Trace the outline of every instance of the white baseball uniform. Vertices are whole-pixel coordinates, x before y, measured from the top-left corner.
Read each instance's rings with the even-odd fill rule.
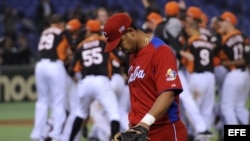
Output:
[[[103,53],[105,46],[105,39],[99,35],[95,34],[86,39],[78,45],[78,48],[74,57],[72,69],[76,72],[80,70],[82,73],[83,78],[78,82],[77,90],[78,96],[80,103],[77,108],[76,113],[73,113],[69,116],[76,121],[78,119],[86,119],[89,114],[89,109],[92,102],[96,100],[101,104],[107,114],[109,126],[115,122],[113,121],[119,122],[120,118],[119,110],[116,96],[110,84],[110,79],[108,76],[109,72],[107,67],[110,54],[106,53]],[[79,128],[73,123],[73,129]],[[72,129],[71,137],[75,139]],[[72,126],[71,122],[65,122],[71,124],[65,126]]]
[[[51,26],[43,31],[40,40],[38,47],[41,59],[37,63],[35,67],[35,73],[37,93],[37,100],[35,106],[35,116],[34,127],[31,134],[31,139],[39,139],[43,138],[41,134],[45,127],[48,116],[50,111],[50,116],[52,119],[52,123],[53,131],[49,132],[49,136],[53,139],[60,139],[61,133],[62,128],[65,121],[66,115],[64,103],[65,93],[66,78],[67,74],[64,65],[64,61],[66,57],[66,51],[68,46],[67,41],[63,33],[63,29],[53,26]]]
[[[68,141],[70,136],[70,132],[72,129],[72,125],[74,121],[75,117],[74,114],[75,114],[79,104],[80,104],[79,98],[77,94],[77,82],[74,82],[72,78],[68,75],[66,79],[66,91],[65,106],[69,114],[68,115],[66,119],[65,125],[63,129],[63,133],[61,137],[61,141]],[[80,130],[74,139],[74,141],[80,141],[81,135],[81,133]]]
[[[188,121],[191,125],[193,130],[191,131],[194,131],[193,135],[204,132],[204,131],[208,130],[208,128],[206,122],[204,118],[201,114],[200,110],[194,99],[193,95],[190,90],[188,81],[185,75],[185,71],[187,70],[181,69],[178,71],[179,77],[180,79],[182,84],[183,90],[182,94],[180,95],[180,99],[182,103],[184,110],[185,114],[184,115],[187,119]]]
[[[206,121],[206,125],[210,131],[214,121],[214,115],[213,110],[215,102],[215,77],[213,73],[213,61],[212,63],[213,55],[213,45],[209,42],[203,39],[199,36],[191,36],[189,40],[189,45],[187,49],[194,57],[194,61],[189,61],[189,66],[187,66],[187,69],[190,73],[189,80],[189,84],[190,90],[200,110],[201,114],[205,120]]]
[[[249,111],[246,107],[247,97],[248,99],[250,80],[249,73],[248,73],[246,65],[230,65],[232,66],[227,66],[227,67],[229,71],[226,76],[222,86],[222,89],[220,105],[222,114],[225,121],[225,124],[250,124],[248,123],[249,117]],[[223,37],[222,47],[223,47],[221,51],[224,56],[220,56],[223,62],[224,61],[237,61],[245,59],[245,49],[244,38],[241,32],[237,30],[234,30]]]

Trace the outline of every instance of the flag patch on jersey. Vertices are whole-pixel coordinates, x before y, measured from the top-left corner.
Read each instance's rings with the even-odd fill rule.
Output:
[[[167,82],[168,81],[172,81],[176,79],[177,73],[173,70],[170,68],[166,71],[168,72],[165,74]]]

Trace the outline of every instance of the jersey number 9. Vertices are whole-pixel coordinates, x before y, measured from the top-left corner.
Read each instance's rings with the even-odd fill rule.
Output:
[[[200,62],[203,66],[207,66],[210,62],[210,60],[208,59],[210,59],[209,56],[210,58],[210,54],[208,50],[204,49],[203,48],[200,52],[200,58],[201,58]]]

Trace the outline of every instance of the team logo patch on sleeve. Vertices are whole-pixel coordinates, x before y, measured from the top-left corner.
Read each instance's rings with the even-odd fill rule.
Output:
[[[165,74],[167,82],[168,81],[172,81],[176,79],[177,73],[173,70],[170,68],[166,71],[168,72]]]

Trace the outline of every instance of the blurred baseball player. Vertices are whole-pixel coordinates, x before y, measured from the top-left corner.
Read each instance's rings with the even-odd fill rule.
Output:
[[[214,69],[214,73],[216,81],[216,93],[218,97],[219,100],[221,96],[222,86],[223,82],[228,71],[222,64],[221,66],[220,60],[218,56],[220,50],[222,45],[222,35],[220,32],[219,21],[219,17],[212,17],[210,23],[210,27],[212,35],[210,40],[213,45],[214,43],[215,48],[214,49],[214,57],[215,55],[214,61],[214,65],[215,65]],[[219,137],[222,137],[223,131],[223,118],[221,112],[220,105],[220,101],[216,101],[214,109],[215,117],[215,122],[214,120],[215,127],[219,134]]]
[[[151,12],[147,15],[146,20],[142,26],[143,31],[144,31],[149,34],[154,35],[154,33],[159,23],[160,24],[163,20],[163,18],[159,13],[155,12]]]
[[[226,67],[229,71],[226,76],[222,86],[222,90],[220,103],[221,111],[225,121],[225,124],[249,124],[248,122],[249,116],[249,112],[245,105],[246,105],[247,99],[249,92],[249,80],[250,80],[246,65],[246,54],[245,45],[244,41],[245,39],[241,32],[234,27],[237,23],[237,18],[232,12],[225,11],[220,17],[220,21],[219,25],[223,35],[222,40],[222,47],[219,53],[220,59],[222,60],[221,64]]]
[[[186,21],[190,23],[195,22],[197,22],[199,24],[199,28],[200,36],[205,40],[210,41],[211,36],[212,36],[210,31],[207,27],[207,23],[208,19],[207,15],[198,7],[194,6],[191,6],[187,8],[186,15],[187,15],[186,17]]]
[[[111,137],[120,130],[120,125],[119,121],[120,119],[118,105],[117,100],[115,94],[112,89],[108,75],[109,73],[107,68],[110,55],[109,53],[103,53],[106,44],[105,39],[101,34],[100,36],[101,25],[99,21],[95,20],[88,20],[86,24],[87,35],[85,36],[88,37],[79,44],[74,57],[71,68],[71,76],[74,76],[74,73],[81,71],[83,78],[79,81],[78,86],[78,96],[80,100],[80,104],[76,112],[71,114],[70,115],[69,119],[73,119],[73,126],[72,122],[67,125],[65,125],[71,129],[69,141],[73,141],[73,140],[80,129],[83,121],[88,117],[89,111],[89,107],[93,100],[96,100],[101,103],[107,113],[111,129],[110,133]]]
[[[67,40],[64,34],[64,23],[62,19],[59,15],[52,15],[50,21],[50,27],[49,27],[43,31],[38,45],[38,50],[40,54],[40,59],[37,63],[35,67],[35,71],[37,94],[38,96],[35,107],[35,114],[34,127],[30,136],[34,140],[40,140],[43,138],[41,134],[45,127],[49,111],[49,107],[51,112],[50,116],[52,119],[52,126],[53,128],[51,132],[47,135],[54,140],[59,140],[61,135],[61,131],[66,117],[65,108],[64,104],[66,79],[67,75],[66,70],[64,66],[64,62],[66,59],[66,55],[69,45]]]
[[[185,28],[186,33],[189,37],[188,42],[188,46],[186,50],[188,52],[192,54],[192,57],[186,57],[186,62],[185,62],[187,71],[190,73],[189,78],[189,87],[198,106],[200,110],[201,115],[202,115],[206,122],[206,126],[208,130],[211,130],[213,123],[213,111],[215,100],[215,78],[213,72],[213,52],[214,46],[209,42],[203,39],[200,35],[198,23],[186,23]],[[208,132],[208,138],[210,137],[211,139],[211,131],[210,134]],[[195,140],[199,140],[199,136],[198,135],[195,139]]]
[[[211,43],[213,43],[215,47],[214,51],[214,55],[217,57],[221,48],[222,44],[222,36],[219,25],[219,19],[218,17],[214,17],[211,19],[210,26],[210,27],[213,33],[211,37]],[[225,67],[220,64],[219,63],[219,62],[215,60],[215,62],[214,62],[216,65],[214,69],[214,72],[216,80],[216,84],[218,91],[219,95],[221,92],[221,90],[224,79],[228,71]]]
[[[129,102],[129,91],[124,78],[122,74],[123,62],[125,55],[124,53],[118,50],[114,50],[114,51],[110,53],[110,57],[109,61],[110,61],[108,68],[112,69],[112,74],[109,74],[111,77],[110,83],[112,88],[116,95],[116,97],[118,101],[118,105],[120,116],[120,131],[126,131],[128,128],[128,122]],[[91,129],[89,133],[89,138],[91,139],[98,138],[96,139],[101,139],[103,141],[108,141],[110,134],[110,128],[109,121],[107,113],[102,105],[96,100],[91,104],[90,113],[90,115],[93,120],[92,128]]]
[[[182,46],[180,42],[181,37],[183,32],[183,26],[182,22],[179,18],[180,13],[180,9],[178,3],[174,1],[170,1],[166,3],[164,7],[164,10],[166,17],[163,21],[158,24],[153,34],[161,39],[170,46],[175,48],[175,49],[178,53]]]
[[[129,91],[127,86],[126,85],[124,77],[123,77],[121,68],[123,67],[122,64],[123,64],[122,61],[124,60],[125,56],[125,54],[119,50],[115,50],[111,53],[115,56],[118,56],[112,58],[116,58],[111,60],[112,68],[112,74],[113,72],[111,79],[111,85],[113,89],[116,94],[118,102],[121,119],[120,124],[121,122],[121,129],[122,131],[126,131],[128,128],[128,118],[129,100]]]
[[[77,106],[76,106],[78,102],[77,103],[78,99],[77,96],[76,85],[77,85],[72,78],[68,75],[67,79],[66,83],[67,82],[66,88],[67,92],[66,97],[66,107],[69,113],[75,110]],[[66,27],[70,34],[70,36],[73,36],[73,34],[77,34],[78,31],[81,27],[81,22],[77,19],[71,19],[71,20],[67,22]],[[69,54],[68,52],[67,66],[69,66],[73,59],[73,53],[72,50]],[[74,50],[72,46],[71,45],[73,51]]]
[[[106,22],[109,16],[108,10],[104,7],[99,7],[98,9],[97,7],[96,14],[96,18],[101,24],[101,29],[103,29],[103,26]]]
[[[66,82],[66,90],[65,105],[68,115],[71,113],[75,113],[79,104],[79,99],[77,95],[77,82],[70,77],[70,75],[67,75]],[[71,47],[70,45],[72,52],[71,50],[68,54],[66,65],[65,65],[68,70],[70,65],[70,64],[73,60],[73,51],[74,51],[76,47],[75,48],[73,41],[74,43],[75,38],[73,38],[73,37],[78,35],[81,28],[81,24],[80,20],[76,19],[72,19],[68,21],[66,25],[66,30],[64,31],[69,33],[68,34],[67,39],[68,37],[70,41],[71,39]],[[61,137],[62,140],[67,139],[70,133],[66,132]],[[81,135],[80,132],[77,134],[77,138],[76,136],[75,141],[80,140]],[[77,74],[79,80],[80,74]],[[65,128],[62,130],[66,130]],[[68,119],[69,117],[69,116],[67,116]],[[66,120],[68,121],[70,120]]]

